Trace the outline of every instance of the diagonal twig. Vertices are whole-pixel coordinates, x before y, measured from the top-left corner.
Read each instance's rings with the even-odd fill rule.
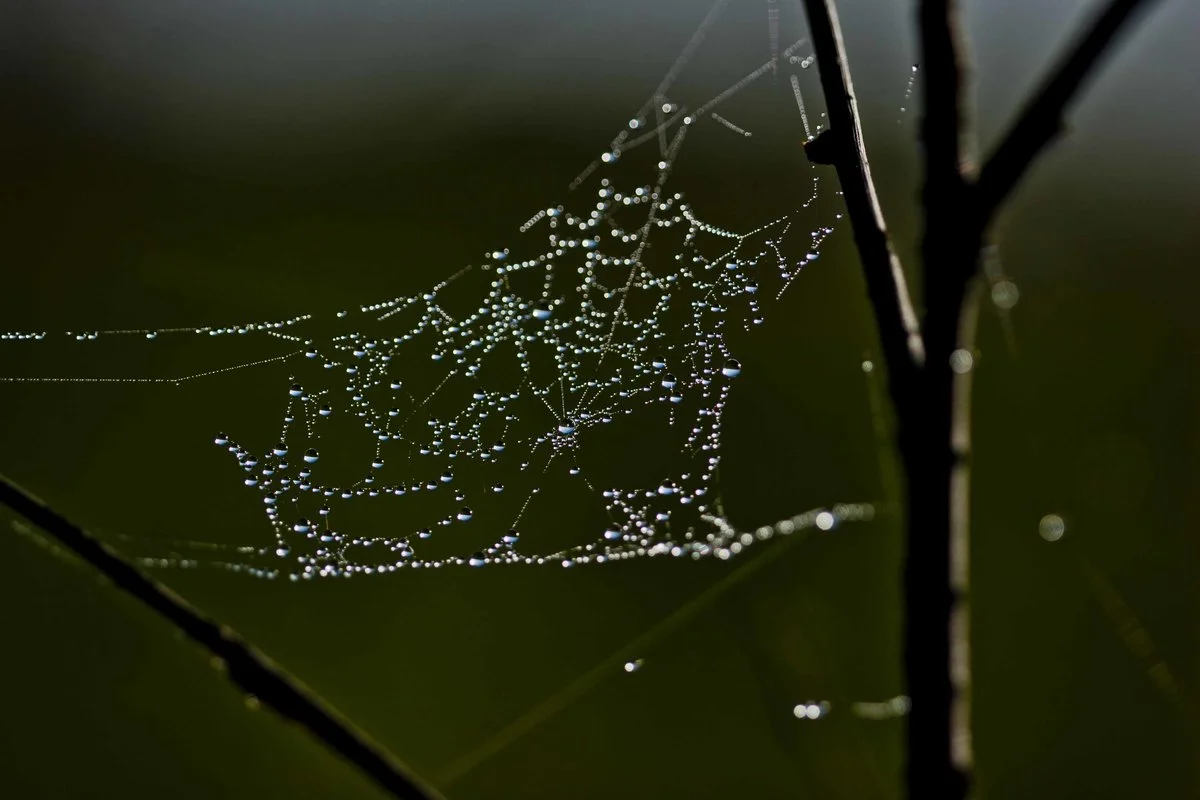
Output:
[[[7,506],[56,540],[64,548],[99,571],[115,585],[157,613],[223,663],[230,679],[242,690],[301,727],[360,770],[393,796],[409,800],[440,800],[441,795],[413,775],[409,769],[267,657],[226,626],[214,622],[162,584],[143,573],[120,554],[10,480],[0,474],[0,504]]]
[[[1026,173],[1034,160],[1064,129],[1063,114],[1086,80],[1093,75],[1098,62],[1136,12],[1149,6],[1153,0],[1110,0],[1062,57],[983,167],[976,185],[977,202],[981,219],[987,221]]]
[[[892,248],[871,174],[838,17],[832,0],[805,0],[805,7],[831,127],[819,139],[831,140],[832,162],[836,169],[862,264],[870,299],[878,325],[882,349],[888,373],[889,389],[894,401],[911,389],[912,375],[924,362],[924,349],[919,326],[899,259]],[[810,160],[820,163],[810,150]]]

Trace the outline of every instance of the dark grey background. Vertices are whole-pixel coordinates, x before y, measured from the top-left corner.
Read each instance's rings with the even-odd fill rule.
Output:
[[[567,200],[566,185],[643,101],[708,9],[702,2],[42,2],[0,9],[4,275],[2,330],[231,323],[355,305],[428,286],[499,245],[539,206]],[[973,558],[977,753],[981,794],[990,797],[1179,797],[1197,794],[1195,521],[1200,448],[1195,382],[1200,103],[1194,78],[1200,6],[1169,0],[1133,33],[1070,116],[1070,132],[1021,187],[998,229],[1002,263],[1022,291],[1007,334],[993,312],[983,315],[977,388]],[[894,516],[825,537],[770,545],[727,563],[640,562],[576,570],[496,569],[285,586],[209,570],[161,572],[167,584],[237,628],[453,797],[895,797],[902,724],[856,720],[848,704],[898,694],[898,542]],[[245,706],[193,649],[132,603],[11,531],[0,598],[5,610],[0,772],[9,796],[373,796],[375,790],[301,734]],[[273,431],[282,372],[264,369],[182,389],[0,384],[0,468],[103,536],[253,542],[268,536],[257,507],[211,439],[216,430]],[[739,354],[747,368],[728,411],[722,485],[730,517],[748,528],[837,500],[888,500],[862,360],[876,344],[850,239],[843,228]],[[785,77],[749,89],[727,116],[762,123],[745,143],[714,126],[685,149],[677,182],[711,221],[737,226],[772,218],[809,190],[795,111]],[[899,246],[912,267],[917,167],[912,112],[899,112],[914,53],[910,4],[887,1],[840,4],[877,181]],[[966,3],[984,152],[1093,2]],[[710,96],[768,58],[765,1],[734,0],[679,89],[693,99]],[[157,376],[258,354],[176,339],[99,362]],[[67,347],[0,345],[0,375],[88,374],[94,355]],[[623,647],[758,558],[769,562],[636,654]],[[517,718],[557,709],[451,784],[442,779]],[[817,723],[793,719],[794,703],[826,699],[834,713]],[[1055,546],[1037,537],[1045,513],[1064,515],[1068,535]],[[783,41],[801,36],[794,5],[783,1]],[[1158,688],[1161,661],[1182,688],[1178,697]],[[1136,656],[1138,632],[1153,637],[1153,655]],[[559,693],[613,656],[580,691]],[[646,664],[628,676],[619,662],[636,655]],[[548,507],[569,526],[577,509]],[[834,209],[829,173],[822,209]]]

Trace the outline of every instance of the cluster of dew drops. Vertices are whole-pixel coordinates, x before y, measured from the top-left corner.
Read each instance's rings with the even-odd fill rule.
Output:
[[[773,60],[686,116],[658,162],[655,182],[621,190],[603,176],[587,209],[542,208],[519,227],[521,234],[545,232],[544,244],[522,260],[507,249],[488,252],[483,263],[461,270],[427,290],[340,312],[336,336],[301,332],[319,323],[315,315],[221,327],[71,333],[80,342],[123,333],[155,340],[161,334],[264,336],[289,344],[294,352],[174,379],[136,379],[176,384],[303,355],[319,377],[292,377],[278,444],[259,452],[221,432],[214,441],[236,457],[245,487],[259,494],[275,539],[271,547],[235,547],[237,557],[218,565],[260,577],[302,579],[464,565],[601,563],[647,556],[728,558],[755,541],[870,513],[846,506],[739,534],[723,513],[717,483],[724,412],[744,366],[730,350],[727,334],[763,324],[765,311],[815,259],[832,226],[809,228],[807,239],[794,246],[817,198],[818,176],[798,208],[751,230],[736,232],[701,220],[681,194],[664,191],[685,134],[709,110],[769,71]],[[598,485],[579,463],[580,448],[603,449],[606,426],[651,408],[665,413],[675,466],[648,485]],[[519,526],[542,489],[541,476],[563,467],[597,497],[609,520],[592,541],[537,555],[523,548]],[[454,500],[428,528],[410,524],[417,515],[389,522],[390,536],[340,531],[334,505],[429,494]],[[497,534],[492,544],[469,556],[427,557],[423,543],[460,525],[481,529],[484,504],[474,493],[506,494],[520,502],[514,516],[484,523]],[[339,417],[357,421],[374,443],[369,464],[348,485],[322,480],[319,474],[331,459],[320,452],[342,442],[343,429],[321,436]],[[624,151],[656,137],[628,138],[649,123],[639,115],[570,187],[588,186],[591,174],[614,168]],[[467,311],[461,310],[461,285],[482,276],[483,290]],[[176,558],[142,560],[150,566],[196,566],[196,561]],[[660,97],[665,83],[651,103],[667,118],[679,109]],[[43,340],[45,333],[0,333],[0,340]],[[384,465],[398,462],[406,474],[402,482]],[[422,388],[417,378],[432,370],[436,380]],[[89,382],[126,379],[66,378],[45,380]]]
[[[291,580],[463,565],[600,563],[646,556],[727,557],[744,546],[715,501],[715,474],[720,461],[722,416],[743,364],[728,350],[725,333],[730,324],[746,330],[764,321],[758,273],[773,269],[782,290],[813,260],[832,227],[812,229],[799,257],[789,260],[780,249],[798,214],[814,202],[817,190],[800,209],[741,234],[701,221],[680,194],[661,191],[666,165],[660,164],[659,182],[622,193],[604,178],[587,213],[573,213],[560,206],[540,210],[519,228],[522,233],[545,229],[545,244],[538,253],[519,261],[506,249],[487,253],[483,264],[462,271],[426,291],[359,307],[355,330],[319,342],[276,329],[270,335],[294,342],[329,375],[344,376],[344,384],[312,388],[298,382],[290,386],[279,444],[259,456],[223,432],[214,441],[237,458],[247,487],[260,493],[276,542],[257,553],[291,561]],[[644,407],[666,407],[671,425],[686,426],[683,454],[692,466],[649,487],[597,487],[581,476],[602,501],[610,523],[593,541],[538,556],[521,551],[520,518],[541,489],[533,488],[515,519],[506,520],[493,544],[469,556],[421,558],[421,542],[476,518],[466,490],[456,484],[454,464],[495,465],[498,477],[516,470],[538,473],[563,462],[572,476],[583,472],[571,457],[583,445],[603,448],[603,427]],[[328,501],[432,493],[453,494],[458,509],[429,526],[382,537],[353,535],[337,530]],[[335,414],[352,414],[373,439],[375,453],[364,476],[349,486],[332,486],[318,480],[319,449],[291,452],[289,437],[299,425],[308,440],[319,440],[322,423]],[[487,274],[485,293],[473,310],[456,316],[442,303],[441,295],[474,270]],[[403,366],[413,358],[428,359],[443,378],[424,398],[407,392]],[[422,479],[387,484],[378,479],[386,459],[430,465]],[[520,385],[505,391],[488,387],[494,361],[514,358]],[[513,432],[529,401],[546,412],[544,429],[529,436]],[[229,562],[229,569],[275,578],[281,569]],[[649,265],[643,257],[651,237],[670,254]],[[323,502],[315,519],[290,512],[315,498]],[[691,524],[671,523],[683,507],[692,511]],[[484,492],[505,492],[500,479],[481,487]],[[538,361],[554,365],[550,377],[537,372]],[[425,418],[432,407],[454,412]],[[358,548],[375,549],[369,561]]]

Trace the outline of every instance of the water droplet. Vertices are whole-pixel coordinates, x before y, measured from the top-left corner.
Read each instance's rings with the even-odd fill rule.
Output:
[[[996,282],[991,289],[991,297],[995,305],[999,308],[1005,310],[1011,309],[1017,304],[1020,294],[1017,285],[1009,280],[1005,279]]]
[[[1061,539],[1065,533],[1066,527],[1064,519],[1060,516],[1056,514],[1048,514],[1041,519],[1039,525],[1039,534],[1046,542],[1055,542]]]
[[[626,673],[632,673],[638,671],[642,666],[645,660],[640,658],[625,662],[623,668]]]
[[[576,429],[576,425],[574,421],[570,419],[564,419],[559,421],[558,428],[559,433],[566,435],[573,434]]]
[[[828,714],[831,710],[831,704],[826,701],[819,703],[804,703],[796,705],[793,710],[794,716],[798,719],[816,720]]]
[[[319,454],[317,450],[310,448],[306,452],[303,458],[305,462],[310,464],[315,463],[319,460]]]
[[[678,381],[674,374],[668,374],[662,379],[661,384],[665,389],[673,389],[677,385]]]
[[[468,564],[473,567],[481,567],[487,564],[486,556],[481,552],[477,552],[472,555],[468,561]]]
[[[958,374],[964,374],[968,372],[973,368],[974,362],[974,358],[971,353],[967,350],[961,348],[954,351],[950,357],[950,366],[953,371]]]
[[[545,320],[550,318],[552,314],[552,310],[549,304],[545,302],[541,302],[535,306],[532,312],[533,318],[540,320]]]
[[[214,442],[215,444],[221,446],[225,446],[229,444],[230,440],[228,434],[224,433],[220,433],[215,437]]]
[[[742,367],[741,362],[732,358],[727,360],[722,370],[722,374],[726,377],[731,378],[736,377],[741,374]]]
[[[473,516],[473,512],[471,508],[467,507],[463,507],[457,514],[457,519],[462,522],[470,521]]]
[[[299,518],[293,526],[294,531],[298,533],[309,533],[312,529],[311,522],[306,518]]]

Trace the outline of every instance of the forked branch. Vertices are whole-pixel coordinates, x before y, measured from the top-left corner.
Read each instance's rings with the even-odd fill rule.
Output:
[[[965,69],[955,0],[921,0],[918,13],[924,85],[920,140],[924,155],[922,258],[925,313],[918,329],[898,261],[890,246],[872,182],[833,0],[804,0],[832,127],[805,148],[811,162],[836,166],[862,263],[884,353],[898,426],[898,445],[906,476],[905,644],[904,661],[912,712],[908,720],[907,795],[914,800],[961,800],[970,789],[972,762],[969,705],[969,611],[967,606],[969,518],[970,374],[978,293],[976,283],[987,229],[998,208],[1038,155],[1062,128],[1062,113],[1136,9],[1149,0],[1111,0],[1056,68],[977,177],[970,155],[973,132],[963,99]]]

